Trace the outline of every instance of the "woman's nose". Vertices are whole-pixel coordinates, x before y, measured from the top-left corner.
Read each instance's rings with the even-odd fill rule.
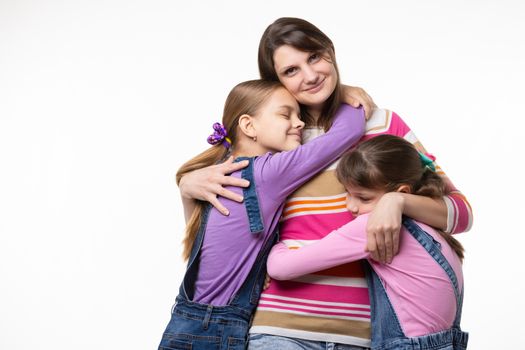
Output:
[[[305,80],[305,81],[310,84],[315,84],[317,81],[319,76],[317,72],[309,66],[303,69]]]

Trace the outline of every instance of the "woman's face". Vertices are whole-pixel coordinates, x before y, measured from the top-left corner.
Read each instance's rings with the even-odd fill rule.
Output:
[[[275,50],[273,58],[275,70],[280,81],[298,102],[312,109],[320,110],[325,102],[333,92],[336,86],[338,77],[333,63],[316,52],[306,52],[298,50],[288,45],[284,45]]]

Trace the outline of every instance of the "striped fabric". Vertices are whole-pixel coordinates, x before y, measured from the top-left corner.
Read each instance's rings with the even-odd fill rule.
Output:
[[[280,281],[272,280],[270,286],[262,294],[250,333],[264,333],[310,340],[325,341],[356,345],[365,347],[370,345],[370,305],[367,286],[363,270],[360,262],[354,262],[288,281]],[[290,249],[296,249],[315,242],[354,218],[346,209],[346,193],[344,188],[337,180],[335,175],[336,161],[290,196],[285,205],[282,218],[280,236],[281,240]],[[425,150],[413,133],[397,114],[387,110],[377,109],[367,123],[367,130],[361,141],[365,140],[380,134],[391,134],[403,137],[411,142],[420,150]],[[449,213],[448,218],[448,232],[461,232],[470,229],[473,214],[467,201],[438,167],[440,174],[445,177],[449,188],[454,191],[445,199]],[[307,142],[323,133],[321,129],[311,128],[303,131],[303,137]]]
[[[346,211],[346,194],[342,193],[334,196],[319,197],[314,199],[310,197],[302,197],[290,198],[285,205],[282,220],[284,221],[297,216],[320,214],[327,214],[337,212],[337,213]]]

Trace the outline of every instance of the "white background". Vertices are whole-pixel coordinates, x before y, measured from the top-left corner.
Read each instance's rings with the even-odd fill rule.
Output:
[[[467,195],[475,211],[474,229],[459,236],[468,251],[465,264],[466,286],[463,327],[471,333],[470,349],[513,349],[521,347],[525,291],[522,280],[525,233],[523,229],[523,101],[525,74],[525,5],[519,1],[261,1],[257,3],[237,1],[178,2],[174,1],[56,1],[0,0],[0,349],[155,349],[166,326],[184,269],[180,243],[184,226],[174,174],[183,162],[207,147],[205,140],[214,121],[220,120],[224,99],[235,83],[258,77],[256,57],[259,38],[267,25],[280,16],[302,17],[317,25],[334,40],[343,82],[364,87],[379,105],[399,112],[460,189]]]

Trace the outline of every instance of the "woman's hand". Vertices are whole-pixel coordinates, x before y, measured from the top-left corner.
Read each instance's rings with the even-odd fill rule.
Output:
[[[344,102],[352,106],[357,108],[361,105],[363,106],[365,113],[365,117],[367,121],[370,118],[374,110],[377,106],[372,99],[366,92],[366,91],[359,87],[355,87],[343,85],[343,94],[344,92],[343,102]]]
[[[233,172],[245,168],[249,163],[248,159],[234,164],[232,156],[228,160],[223,163],[196,170],[182,177],[179,183],[180,192],[183,199],[192,199],[206,201],[210,203],[224,215],[229,215],[229,211],[220,202],[217,197],[219,196],[239,202],[244,201],[242,196],[224,188],[223,186],[249,187],[249,181],[234,177],[228,176]]]
[[[390,263],[395,255],[398,253],[402,213],[403,215],[404,198],[400,193],[394,192],[390,192],[383,195],[376,205],[374,209],[369,215],[367,227],[367,246],[366,250],[371,253],[371,258],[382,263]]]
[[[269,288],[271,281],[270,275],[266,274],[263,286],[263,291],[264,291],[268,288]]]

